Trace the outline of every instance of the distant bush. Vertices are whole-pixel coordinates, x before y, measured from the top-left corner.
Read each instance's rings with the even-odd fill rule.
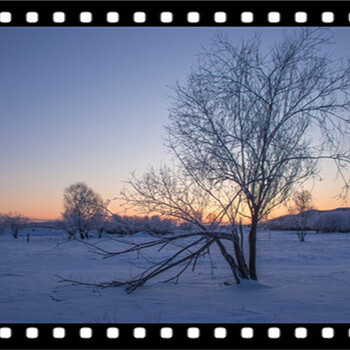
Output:
[[[18,238],[18,234],[20,230],[24,228],[28,224],[29,220],[25,217],[17,213],[11,214],[13,213],[10,213],[5,215],[1,215],[0,222],[0,233],[8,229],[13,236],[14,238]]]
[[[4,232],[7,228],[6,220],[6,216],[2,214],[0,214],[0,234]]]

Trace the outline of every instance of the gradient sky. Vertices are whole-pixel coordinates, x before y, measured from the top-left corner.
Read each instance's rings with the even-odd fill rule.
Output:
[[[182,80],[189,71],[202,45],[206,46],[219,29],[213,28],[0,28],[1,55],[0,61],[0,212],[18,212],[33,218],[58,218],[62,210],[62,193],[64,188],[77,181],[83,181],[106,198],[114,198],[133,169],[140,175],[148,165],[158,165],[170,158],[162,144],[163,127],[167,122],[167,109],[169,105],[167,86],[172,85],[177,79]],[[314,185],[315,206],[320,209],[330,209],[341,205],[333,196],[340,190],[340,182],[335,179],[335,173],[328,169],[330,164],[325,163],[324,182]],[[333,28],[335,43],[330,47],[336,54],[346,58],[350,57],[349,42],[350,28]],[[222,30],[238,41],[258,30],[255,28],[233,28]],[[281,35],[281,28],[264,28],[263,33],[264,43],[271,43]]]

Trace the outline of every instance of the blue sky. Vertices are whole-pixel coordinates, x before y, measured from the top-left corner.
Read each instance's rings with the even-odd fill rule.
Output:
[[[105,198],[115,197],[132,170],[143,173],[147,165],[157,165],[170,158],[162,145],[163,126],[167,123],[168,89],[177,79],[182,80],[189,71],[202,44],[206,47],[218,28],[1,28],[0,35],[1,48],[0,61],[0,212],[16,211],[35,218],[53,218],[59,216],[62,205],[62,190],[75,181],[84,181]],[[349,28],[334,28],[335,42],[332,48],[336,54],[349,57]],[[255,32],[257,28],[233,28],[224,30],[236,41]],[[271,43],[282,34],[280,28],[264,28],[263,33],[264,43]],[[329,186],[335,186],[331,176]]]

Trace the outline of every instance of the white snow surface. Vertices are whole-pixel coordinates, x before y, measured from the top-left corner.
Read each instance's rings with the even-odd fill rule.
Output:
[[[250,281],[243,282],[239,285],[227,285],[223,282],[233,282],[229,269],[217,250],[212,251],[213,270],[208,257],[202,257],[194,273],[189,271],[176,283],[162,283],[160,279],[150,282],[128,295],[122,287],[101,288],[61,284],[56,275],[90,283],[126,279],[140,271],[138,266],[145,266],[145,261],[133,254],[103,259],[100,255],[90,252],[87,246],[75,240],[62,244],[67,238],[65,232],[47,229],[36,229],[31,235],[30,243],[26,243],[26,231],[22,231],[18,240],[7,234],[0,235],[0,323],[191,323],[350,323],[350,234],[309,234],[304,243],[299,243],[294,232],[258,232],[258,282]],[[102,239],[92,238],[88,243],[96,243],[112,252],[126,247],[111,238],[118,237],[106,235]],[[160,253],[151,250],[148,255],[153,259],[170,254],[175,248],[170,246]],[[138,242],[153,239],[141,233],[128,238]]]

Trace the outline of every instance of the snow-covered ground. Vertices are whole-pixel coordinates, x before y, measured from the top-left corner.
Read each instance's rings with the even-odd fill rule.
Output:
[[[295,322],[350,323],[350,234],[308,234],[306,243],[300,243],[293,232],[259,232],[258,253],[258,264],[259,282],[245,282],[237,286],[228,286],[223,283],[232,280],[229,270],[219,254],[213,251],[215,267],[212,272],[208,258],[202,259],[194,273],[189,272],[176,284],[153,281],[128,296],[123,288],[111,288],[101,289],[93,287],[64,285],[58,281],[57,275],[87,282],[96,282],[127,278],[136,273],[141,261],[134,255],[103,259],[99,255],[89,252],[87,246],[75,241],[59,245],[66,240],[66,235],[61,231],[37,229],[31,235],[30,243],[26,242],[25,230],[17,241],[8,234],[0,234],[0,323],[34,322],[93,323],[135,323],[207,322],[224,323]],[[100,244],[111,250],[119,250],[121,244],[105,236]],[[139,233],[134,240],[144,240],[145,236]],[[97,238],[89,242],[98,242]]]

